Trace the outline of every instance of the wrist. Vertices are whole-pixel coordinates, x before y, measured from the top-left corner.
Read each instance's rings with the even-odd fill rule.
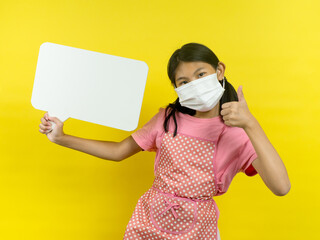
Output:
[[[252,114],[249,119],[243,129],[246,131],[249,131],[255,128],[258,123],[258,122]]]
[[[55,137],[53,140],[53,142],[59,145],[63,145],[64,139],[66,138],[67,134],[64,134],[58,137]]]

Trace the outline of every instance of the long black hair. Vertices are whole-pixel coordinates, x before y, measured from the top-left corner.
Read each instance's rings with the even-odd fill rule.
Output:
[[[217,56],[207,47],[201,44],[197,43],[189,43],[184,45],[179,49],[174,52],[170,58],[167,66],[167,70],[168,76],[174,86],[176,86],[175,81],[175,75],[176,69],[180,62],[191,62],[200,61],[205,62],[211,65],[216,71],[218,66],[219,60]],[[175,124],[174,137],[175,137],[177,133],[177,123],[175,115],[176,111],[193,116],[196,114],[196,110],[195,110],[182,106],[179,101],[179,97],[172,103],[168,104],[165,110],[165,120],[163,125],[165,132],[168,132],[168,122],[172,116]],[[234,101],[238,101],[237,93],[232,85],[227,81],[226,77],[224,77],[225,81],[225,90],[220,100],[219,111],[219,115],[221,115],[220,111],[221,105],[227,102]],[[220,84],[223,85],[223,80],[219,80]]]

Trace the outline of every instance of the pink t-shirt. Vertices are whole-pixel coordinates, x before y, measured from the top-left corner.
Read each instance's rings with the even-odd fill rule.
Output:
[[[226,126],[221,116],[210,118],[199,118],[178,112],[176,114],[176,119],[178,127],[177,130],[178,133],[209,141],[216,141],[224,126],[225,128],[224,132],[221,135],[216,148],[216,157],[214,163],[213,162],[216,176],[217,192],[216,196],[221,195],[226,192],[233,178],[238,172],[242,172],[249,176],[253,176],[257,174],[257,172],[252,165],[252,163],[257,157],[255,150],[249,138],[246,133],[242,128]],[[163,125],[165,118],[165,108],[160,108],[158,113],[153,116],[144,126],[136,131],[131,135],[136,142],[143,150],[156,152],[155,165],[155,169],[160,156],[160,150],[161,142],[165,132]],[[172,116],[169,122],[169,131],[174,132],[175,126]]]

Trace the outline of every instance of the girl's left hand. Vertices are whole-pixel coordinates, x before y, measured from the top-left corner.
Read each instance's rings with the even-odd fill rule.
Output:
[[[238,127],[245,128],[250,124],[253,119],[253,115],[251,114],[249,110],[245,99],[242,90],[242,86],[240,85],[237,91],[238,99],[238,101],[235,101],[229,102],[222,104],[221,109],[222,107],[221,114],[222,116],[225,124],[232,127]]]

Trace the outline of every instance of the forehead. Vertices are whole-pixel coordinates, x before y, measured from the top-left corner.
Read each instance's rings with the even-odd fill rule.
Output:
[[[176,69],[175,79],[177,79],[180,77],[185,77],[192,76],[195,71],[200,68],[209,69],[214,69],[211,65],[205,62],[201,62],[200,61],[196,62],[180,62],[177,68]]]

